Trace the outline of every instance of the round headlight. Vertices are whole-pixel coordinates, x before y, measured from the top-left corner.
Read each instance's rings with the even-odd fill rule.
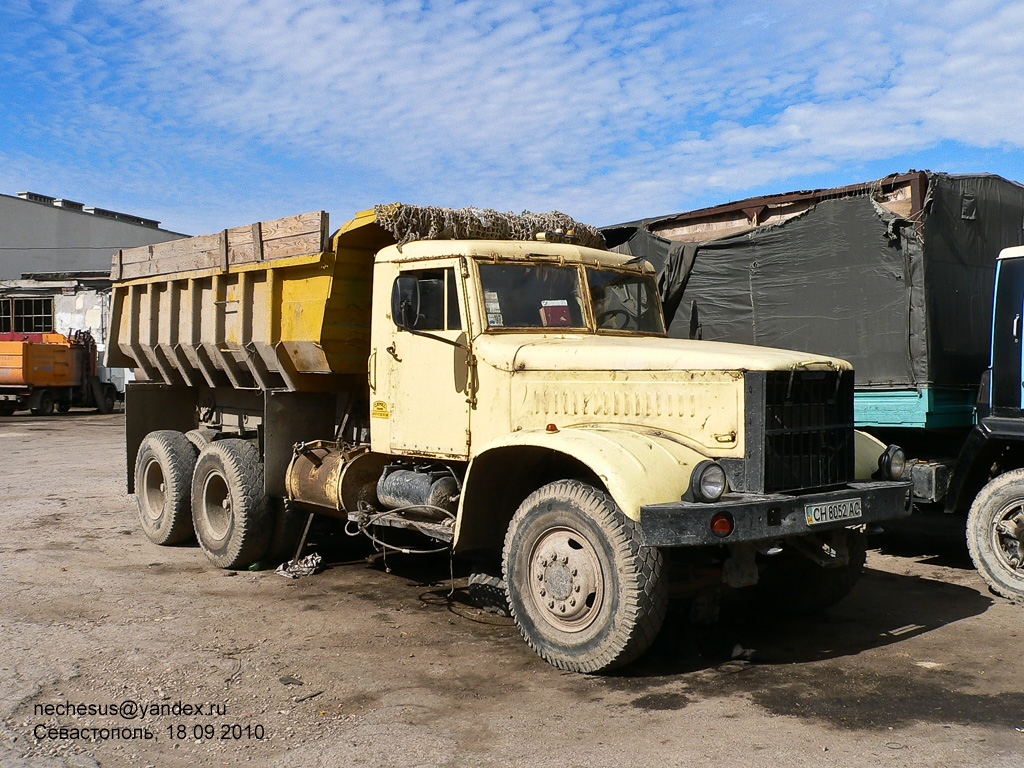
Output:
[[[691,480],[691,485],[694,497],[702,501],[716,501],[724,494],[727,488],[727,481],[724,469],[718,464],[709,460],[700,462],[695,468]]]
[[[879,468],[884,478],[892,480],[903,478],[902,477],[906,468],[906,457],[903,449],[896,445],[890,445],[883,454],[879,457]]]

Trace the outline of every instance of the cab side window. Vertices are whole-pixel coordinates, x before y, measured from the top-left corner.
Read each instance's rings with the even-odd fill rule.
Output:
[[[454,270],[453,268],[414,270],[402,272],[402,277],[415,277],[418,285],[419,301],[419,310],[413,328],[420,331],[457,330],[462,328]]]

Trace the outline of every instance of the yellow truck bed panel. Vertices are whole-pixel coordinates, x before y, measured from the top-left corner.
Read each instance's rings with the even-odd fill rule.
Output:
[[[319,212],[222,231],[221,235],[207,235],[118,252],[114,259],[111,337],[108,346],[108,365],[138,368],[149,379],[177,384],[300,390],[325,386],[323,374],[365,375],[369,351],[370,285],[376,238],[337,237],[332,244],[327,234],[327,213]]]

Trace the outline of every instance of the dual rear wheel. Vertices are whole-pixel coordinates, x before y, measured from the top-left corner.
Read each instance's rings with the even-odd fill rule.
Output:
[[[263,465],[256,447],[242,439],[209,440],[196,432],[187,434],[171,430],[151,432],[142,442],[136,459],[135,484],[141,525],[148,538],[156,544],[169,545],[181,543],[195,537],[204,553],[215,566],[227,569],[246,568],[259,560],[267,552],[273,530],[273,520],[265,493]]]

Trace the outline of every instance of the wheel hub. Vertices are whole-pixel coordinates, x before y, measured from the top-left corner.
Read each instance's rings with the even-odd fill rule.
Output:
[[[1003,510],[996,518],[993,530],[995,550],[1000,558],[1011,570],[1016,570],[1024,566],[1024,508],[1018,503]]]
[[[203,488],[202,498],[203,510],[211,536],[216,540],[223,540],[229,533],[232,519],[230,494],[225,478],[215,472],[206,478]]]
[[[537,541],[531,557],[530,576],[534,601],[544,619],[560,630],[572,632],[581,631],[591,624],[599,612],[603,595],[603,580],[599,560],[591,544],[577,532],[565,527],[546,531]]]
[[[145,502],[142,506],[147,517],[155,523],[163,516],[166,497],[166,484],[160,463],[155,458],[151,458],[145,466],[143,473],[143,486],[141,490]]]

